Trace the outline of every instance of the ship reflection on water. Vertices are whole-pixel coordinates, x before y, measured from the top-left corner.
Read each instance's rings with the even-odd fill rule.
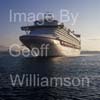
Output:
[[[14,58],[9,55],[10,54],[4,53],[0,53],[0,69],[3,69],[1,70],[0,71],[0,99],[9,100],[7,99],[16,100],[33,100],[34,97],[34,100],[89,100],[93,99],[95,100],[99,100],[100,96],[100,88],[99,84],[100,84],[99,78],[100,74],[100,55],[95,55],[89,56],[83,55],[76,57],[58,57],[40,58],[28,58],[20,57]],[[85,86],[86,87],[78,86],[72,86],[68,87],[64,86],[50,87],[31,87],[21,86],[23,87],[17,86],[13,87],[11,84],[10,78],[9,75],[12,74],[20,74],[18,75],[27,74],[38,74],[42,77],[43,76],[50,78],[51,77],[70,77],[72,78],[77,77],[81,78],[85,76],[86,76],[90,79],[90,83],[89,87]],[[6,60],[6,64],[5,62]]]

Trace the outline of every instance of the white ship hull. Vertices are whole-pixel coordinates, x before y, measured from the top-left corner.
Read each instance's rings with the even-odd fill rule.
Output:
[[[61,45],[60,41],[53,37],[48,37],[38,36],[24,35],[25,36],[21,36],[20,39],[23,44],[31,50],[33,50],[31,49],[35,47],[36,48],[41,48],[42,43],[43,44],[47,45],[45,44],[49,44],[48,47],[47,54],[45,55],[45,53],[41,56],[68,56],[68,57],[73,56],[79,56],[80,54],[80,49],[74,48],[67,46],[65,46]],[[39,55],[40,57],[41,55],[42,54]]]

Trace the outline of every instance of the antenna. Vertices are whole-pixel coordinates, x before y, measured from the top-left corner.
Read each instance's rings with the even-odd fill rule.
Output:
[[[46,12],[44,15],[44,19],[49,22],[52,22],[54,18],[54,14],[49,12]]]

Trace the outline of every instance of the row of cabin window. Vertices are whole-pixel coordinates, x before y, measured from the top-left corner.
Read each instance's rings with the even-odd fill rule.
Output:
[[[77,40],[75,39],[77,38],[75,38],[70,35],[69,35],[65,32],[68,32],[62,29],[58,30],[57,29],[58,33],[61,33],[59,34],[63,35],[73,41],[74,38],[74,42],[79,44],[81,43]],[[69,38],[70,37],[72,38]]]
[[[63,36],[63,37],[66,41],[66,37],[69,43],[70,42],[73,44],[78,44],[79,46],[79,41],[78,41],[73,38],[69,38],[69,35],[65,34],[65,33],[62,29],[62,32],[58,30],[57,31],[56,33],[61,37]],[[73,41],[73,42],[72,43],[72,41]]]

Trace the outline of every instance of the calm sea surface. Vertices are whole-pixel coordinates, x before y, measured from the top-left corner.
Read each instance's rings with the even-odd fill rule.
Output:
[[[65,57],[61,57],[43,58],[34,58],[28,57],[30,58],[19,57],[15,58],[11,57],[8,53],[0,53],[0,100],[100,100],[100,54],[82,54],[81,56],[77,57],[71,57],[69,58]],[[81,79],[83,78],[81,77],[88,77],[89,79],[89,86],[85,85],[87,86],[82,87],[81,85],[79,86],[66,86],[48,87],[50,86],[45,87],[23,86],[12,86],[11,80],[10,78],[10,74],[16,75],[15,74],[21,75],[26,74],[39,74],[42,78],[43,76],[48,77],[67,77],[72,78],[77,77]]]

